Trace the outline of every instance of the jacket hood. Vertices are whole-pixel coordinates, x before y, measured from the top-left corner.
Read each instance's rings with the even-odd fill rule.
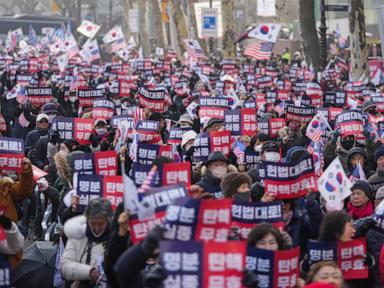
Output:
[[[82,215],[71,218],[65,222],[64,227],[64,231],[65,235],[69,238],[76,239],[81,239],[85,237],[86,237],[86,233],[87,223],[86,217],[83,215]]]

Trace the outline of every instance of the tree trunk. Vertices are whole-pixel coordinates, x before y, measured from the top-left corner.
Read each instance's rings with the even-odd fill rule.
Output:
[[[222,3],[223,28],[223,55],[225,59],[235,59],[236,57],[236,51],[234,42],[235,38],[235,34],[234,15],[233,16],[234,10],[234,4],[233,0],[223,0]]]
[[[124,20],[122,29],[123,28],[125,38],[127,42],[131,35],[129,24],[129,11],[131,8],[131,0],[122,0],[121,3],[122,3],[124,19]]]
[[[180,1],[176,0],[172,0],[172,15],[176,30],[177,45],[177,49],[176,51],[181,55],[185,50],[183,45],[184,41],[183,40],[188,38],[188,31],[186,22],[186,18],[182,9]]]
[[[188,5],[189,5],[190,23],[190,27],[191,25],[190,31],[193,33],[190,33],[189,37],[193,39],[197,39],[201,47],[207,55],[207,49],[205,41],[201,39],[198,39],[198,29],[195,15],[194,2],[196,1],[192,0],[189,0]]]
[[[144,57],[148,57],[150,54],[150,47],[148,31],[147,14],[147,5],[146,1],[139,1],[139,8],[138,6],[139,12],[139,22],[140,32],[139,30],[140,43],[143,50]]]
[[[299,12],[300,18],[300,26],[302,42],[302,46],[305,56],[305,58],[308,64],[312,64],[316,69],[320,69],[320,49],[319,40],[317,32],[314,11],[314,0],[300,0]],[[292,53],[293,51],[289,51]]]
[[[349,15],[350,42],[351,56],[351,69],[352,81],[369,80],[368,65],[368,57],[367,44],[365,32],[365,24],[364,7],[363,0],[350,0],[351,11]]]
[[[163,29],[162,14],[158,12],[162,10],[160,10],[160,6],[158,0],[152,0],[152,8],[154,12],[153,15],[153,32],[156,38],[156,45],[159,47],[165,47],[165,45]]]

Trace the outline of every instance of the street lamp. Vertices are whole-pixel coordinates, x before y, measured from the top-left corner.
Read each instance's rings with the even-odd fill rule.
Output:
[[[320,21],[320,28],[319,26],[320,34],[320,66],[322,71],[324,70],[327,64],[327,37],[326,32],[328,27],[326,26],[325,5],[325,0],[321,0],[320,7],[321,14]]]

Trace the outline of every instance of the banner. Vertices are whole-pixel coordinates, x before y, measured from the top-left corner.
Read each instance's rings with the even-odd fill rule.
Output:
[[[199,218],[199,222],[197,223],[196,234],[196,240],[209,241],[222,242],[226,242],[230,234],[231,226],[231,213],[232,199],[225,199],[218,201],[206,200],[202,200],[200,205]]]
[[[145,120],[139,120],[137,123],[136,127],[136,131],[140,136],[140,140],[143,141],[149,141],[154,140],[157,135],[160,141],[159,129],[160,125],[159,126],[159,121]]]
[[[105,119],[111,119],[115,112],[115,105],[113,101],[109,100],[97,100],[93,102],[93,104],[92,117],[95,119],[100,119],[98,118]]]
[[[129,223],[131,233],[132,241],[135,245],[146,237],[147,233],[157,225],[163,226],[167,206],[171,204],[173,200],[183,197],[187,196],[187,190],[183,184],[179,184],[177,185],[173,185],[150,189],[145,195],[142,201],[148,203],[148,206],[154,209],[155,213],[154,217],[149,217],[149,219],[144,219],[140,220],[137,214],[131,215]]]
[[[364,279],[368,278],[368,265],[364,263],[367,256],[366,238],[360,238],[347,242],[320,242],[313,240],[309,240],[308,245],[308,249],[309,265],[321,261],[333,261],[337,262],[345,280],[360,279]]]
[[[78,95],[79,105],[83,107],[93,107],[94,100],[95,101],[104,99],[104,89],[90,89],[86,90],[78,90]]]
[[[364,129],[364,125],[363,116],[362,112],[358,111],[348,111],[340,114],[336,117],[335,122],[335,129],[340,129],[342,137],[343,136],[354,135],[355,137],[358,136],[363,136],[362,132]]]
[[[94,154],[92,153],[83,153],[79,154],[76,154],[72,155],[73,163],[73,169],[74,169],[73,173],[77,173],[80,175],[92,175],[95,173],[94,162]]]
[[[253,168],[257,168],[259,163],[261,162],[261,160],[260,151],[256,151],[247,149],[245,151],[245,164],[248,170],[252,169]]]
[[[278,199],[286,199],[304,196],[309,192],[317,192],[317,184],[312,156],[310,155],[299,162],[295,163],[283,163],[267,162],[265,161],[261,162],[259,172],[260,178],[264,180],[265,192],[275,196]]]
[[[152,111],[159,112],[164,112],[166,108],[166,100],[165,102],[166,94],[166,90],[162,88],[151,90],[147,89],[143,87],[140,87],[136,95],[139,99],[139,103],[142,107],[151,109]]]
[[[123,200],[124,188],[122,180],[122,176],[104,176],[103,179],[103,192],[102,197],[109,200],[112,206],[114,212],[116,208],[119,203],[123,203]]]
[[[94,153],[95,169],[95,173],[98,175],[110,176],[114,176],[117,175],[118,166],[117,159],[117,155],[116,151],[112,150],[113,151],[99,151]]]
[[[189,131],[191,131],[191,129],[187,128],[188,129],[182,128],[172,127],[169,132],[169,137],[168,142],[169,144],[180,145],[181,143],[183,134]]]
[[[78,207],[79,211],[84,211],[85,208],[88,204],[90,200],[102,197],[103,184],[103,180],[102,176],[92,175],[78,175],[77,190],[77,195],[79,198],[79,205]]]
[[[199,103],[200,107],[199,112],[199,117],[201,118],[205,117],[210,118],[216,118],[223,119],[224,117],[224,111],[228,109],[228,100],[227,98],[217,97],[200,97]]]
[[[180,163],[165,163],[162,165],[162,169],[160,171],[162,181],[162,185],[171,185],[180,183],[184,183],[189,190],[189,188],[191,184],[192,175],[191,174],[192,171],[191,164],[190,162],[182,162]]]
[[[247,247],[246,268],[252,271],[255,273],[261,287],[275,288],[286,287],[296,287],[299,276],[300,268],[299,266],[300,248],[298,247],[288,250],[269,251],[271,250],[257,249],[249,246]]]
[[[23,171],[22,162],[24,155],[24,143],[22,139],[12,138],[8,138],[0,137],[0,168],[3,170],[8,170],[15,171],[19,173]]]
[[[286,120],[289,121],[300,122],[298,123],[306,124],[311,121],[313,117],[315,114],[316,108],[314,107],[298,107],[291,105],[287,105],[286,110]]]
[[[163,288],[186,287],[203,287],[202,283],[203,267],[203,243],[193,242],[165,241],[160,241],[160,264],[167,276],[163,282]]]
[[[246,240],[251,229],[257,224],[263,222],[267,222],[273,224],[275,227],[283,229],[284,228],[283,213],[283,207],[281,201],[276,201],[274,202],[261,203],[239,202],[234,202],[232,206],[232,221],[233,225],[239,228],[242,239]]]
[[[2,114],[0,112],[0,132],[5,132],[7,130],[7,126],[4,118]]]
[[[28,99],[31,103],[32,104],[39,107],[49,102],[53,99],[52,88],[48,87],[27,87],[27,91]]]
[[[255,134],[257,128],[256,109],[250,108],[243,108],[245,109],[227,110],[224,111],[224,118],[225,130],[231,131],[231,135],[236,136],[250,135],[250,136]]]
[[[231,148],[230,139],[231,141],[230,131],[212,131],[208,134],[210,134],[210,152],[221,151],[224,155],[228,156]]]
[[[210,153],[210,134],[206,132],[202,132],[204,133],[199,133],[196,137],[193,144],[194,148],[193,153],[193,158],[196,163],[201,162],[199,161],[204,161],[208,160],[208,157]]]

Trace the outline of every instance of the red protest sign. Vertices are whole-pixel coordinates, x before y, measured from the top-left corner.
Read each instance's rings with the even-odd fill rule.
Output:
[[[231,215],[232,199],[224,199],[219,201],[207,200],[202,200],[199,213],[199,222],[196,231],[196,240],[210,241],[221,242],[226,242],[230,232],[231,226]]]
[[[94,119],[100,119],[98,118],[105,119],[109,119],[114,115],[115,109],[115,105],[113,101],[107,100],[96,100],[95,102],[94,100],[92,114]]]
[[[140,221],[137,217],[131,217],[129,223],[132,240],[133,245],[138,243],[146,237],[148,232],[154,228],[156,226],[163,226],[164,222],[164,219],[166,211],[156,212],[155,217],[155,218]]]
[[[95,153],[95,165],[96,175],[113,176],[117,175],[117,156],[116,151],[112,150],[113,151],[100,151]]]
[[[353,135],[356,136],[362,136],[362,132],[364,127],[364,124],[362,112],[358,111],[347,111],[337,115],[337,116],[335,120],[335,127],[336,129],[340,129],[342,137],[343,136]]]
[[[273,118],[269,119],[269,136],[272,138],[274,138],[278,136],[278,133],[281,128],[283,128],[286,124],[286,122],[284,118]]]
[[[364,262],[367,252],[366,241],[365,237],[351,241],[347,242],[338,242],[337,252],[338,258],[338,264],[343,274],[344,278],[348,280],[353,279],[363,279],[368,278],[368,266],[364,264]]]
[[[93,119],[74,118],[74,129],[73,138],[74,138],[81,144],[89,144],[89,138],[92,132],[92,130],[94,126]]]
[[[124,188],[122,181],[122,176],[104,176],[103,180],[104,180],[103,194],[103,198],[108,199],[112,205],[112,209],[115,210],[118,204],[122,202],[123,202],[123,198]]]
[[[274,271],[275,271],[274,278],[274,283],[273,288],[286,287],[296,287],[297,282],[299,275],[299,265],[300,247],[293,248],[295,249],[277,251],[275,252]]]
[[[37,106],[41,106],[47,103],[53,99],[52,88],[50,87],[28,87],[27,89],[28,99],[33,105]]]
[[[210,132],[210,152],[219,151],[226,155],[228,155],[230,151],[231,147],[230,142],[231,137],[230,135],[231,131],[214,131]]]
[[[162,175],[162,185],[171,185],[181,183],[185,183],[187,188],[190,187],[191,183],[191,163],[189,162],[183,162],[181,163],[165,163],[163,164]]]
[[[246,256],[246,246],[245,242],[234,241],[230,241],[225,243],[212,243],[204,246],[204,273],[203,271],[204,279],[204,287],[243,287],[242,282]]]
[[[257,129],[256,109],[252,108],[243,108],[245,109],[241,109],[241,120],[242,125],[241,127],[242,131],[242,135],[249,135],[251,136],[255,134]]]
[[[0,114],[0,130],[1,132],[5,132],[7,128],[5,121],[5,120],[2,114]]]
[[[0,168],[4,170],[9,170],[19,172],[23,171],[22,165],[22,161],[24,157],[24,145],[23,140],[15,138],[6,138],[0,137]]]

